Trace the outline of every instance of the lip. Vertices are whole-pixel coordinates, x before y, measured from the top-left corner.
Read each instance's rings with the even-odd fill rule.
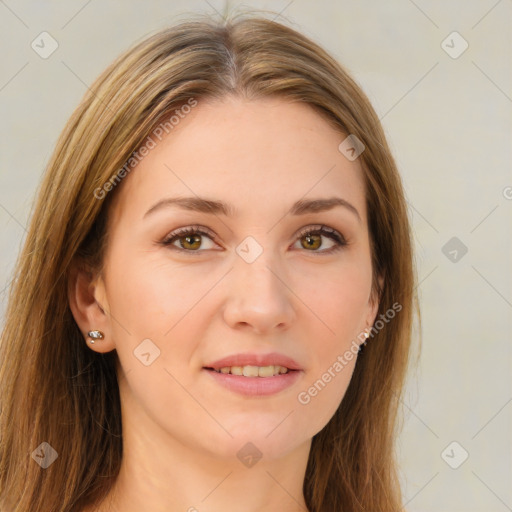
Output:
[[[245,366],[249,365],[254,366],[265,366],[276,365],[283,366],[291,370],[304,370],[293,358],[275,352],[267,354],[243,353],[231,355],[208,364],[204,365],[204,369],[213,369],[218,370],[224,367],[241,366]]]
[[[270,377],[248,377],[229,374],[225,374],[219,373],[211,369],[203,368],[202,371],[205,372],[213,378],[215,382],[229,390],[244,396],[250,396],[257,397],[273,395],[278,393],[293,385],[304,372],[296,369],[285,374],[281,374]]]
[[[275,352],[266,354],[246,353],[234,354],[205,365],[202,370],[211,376],[217,383],[231,391],[235,392],[244,396],[267,396],[275,394],[293,385],[300,377],[303,373],[303,369],[293,358]],[[239,367],[248,366],[273,366],[278,365],[288,368],[288,373],[276,375],[269,377],[248,377],[229,374],[224,374],[214,371],[224,367],[241,366]]]

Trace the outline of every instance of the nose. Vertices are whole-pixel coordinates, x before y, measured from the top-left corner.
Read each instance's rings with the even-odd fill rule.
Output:
[[[294,296],[291,290],[286,285],[286,277],[275,261],[264,252],[255,261],[249,264],[241,258],[236,259],[233,270],[228,274],[228,295],[223,313],[225,322],[232,328],[238,330],[242,329],[259,334],[267,334],[288,329],[293,323],[296,314],[292,301]]]

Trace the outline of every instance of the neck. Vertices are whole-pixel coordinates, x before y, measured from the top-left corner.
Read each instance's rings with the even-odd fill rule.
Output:
[[[302,490],[310,443],[300,447],[279,459],[267,461],[263,458],[251,467],[247,467],[238,459],[221,459],[199,452],[177,443],[167,442],[165,446],[133,430],[126,440],[128,449],[124,452],[120,474],[106,503],[111,503],[109,510],[123,512],[138,512],[142,510],[149,512],[211,512],[221,510],[225,512],[269,512],[277,510],[285,512],[307,512]]]

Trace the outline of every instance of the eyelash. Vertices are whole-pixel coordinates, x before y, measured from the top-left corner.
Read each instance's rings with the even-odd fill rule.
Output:
[[[322,235],[332,240],[336,244],[327,250],[321,250],[305,251],[315,254],[331,254],[340,250],[348,244],[344,237],[339,232],[324,225],[317,225],[315,226],[310,226],[300,231],[297,238],[299,240],[304,237],[310,235]],[[216,238],[214,233],[200,226],[189,226],[191,227],[181,228],[171,233],[161,242],[164,246],[168,247],[172,246],[174,241],[189,235],[200,235],[210,238],[214,243]],[[205,251],[203,250],[190,250],[174,246],[173,249],[190,254],[197,254]]]

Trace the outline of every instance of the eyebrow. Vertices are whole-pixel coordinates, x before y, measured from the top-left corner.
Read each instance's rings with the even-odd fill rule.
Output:
[[[161,200],[156,203],[144,214],[144,218],[157,211],[169,207],[177,207],[186,210],[216,215],[222,215],[232,217],[236,215],[236,210],[230,205],[222,201],[218,201],[199,197],[178,197],[176,198],[166,198]],[[355,215],[361,223],[361,218],[357,209],[350,203],[344,199],[339,197],[306,200],[302,199],[295,202],[287,213],[295,216],[327,211],[337,207],[344,207]]]

